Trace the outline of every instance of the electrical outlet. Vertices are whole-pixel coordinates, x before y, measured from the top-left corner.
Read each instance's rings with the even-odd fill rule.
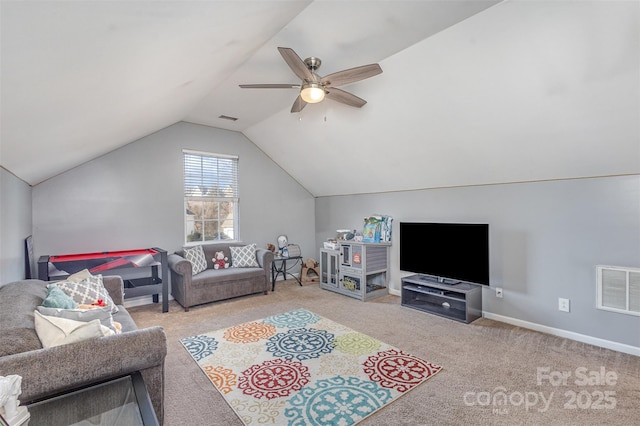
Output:
[[[561,311],[566,312],[570,312],[570,300],[565,298],[559,298],[558,301],[558,309]]]
[[[503,289],[499,287],[496,287],[495,289],[496,293],[496,297],[499,298],[503,298]]]

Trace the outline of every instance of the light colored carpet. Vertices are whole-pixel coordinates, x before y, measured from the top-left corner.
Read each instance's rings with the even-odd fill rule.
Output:
[[[211,390],[217,389],[246,425],[265,424],[284,425],[353,425],[386,406],[435,375],[442,368],[378,340],[304,309],[298,309],[218,330],[181,339],[182,343],[212,383]]]
[[[417,387],[398,400],[362,421],[359,425],[540,425],[636,425],[640,418],[640,358],[562,338],[556,337],[481,318],[468,325],[400,306],[400,297],[389,296],[365,302],[320,289],[317,282],[300,287],[294,280],[276,283],[275,292],[193,307],[187,313],[175,302],[170,302],[170,312],[163,314],[160,305],[146,305],[129,309],[139,327],[159,325],[165,328],[168,338],[165,380],[165,425],[243,425],[219,393],[211,391],[211,383],[180,343],[180,339],[296,309],[303,308],[380,340],[445,368],[426,383]],[[603,368],[610,384],[587,384],[582,373],[599,375]],[[553,378],[569,374],[566,383],[543,378],[538,385],[538,375],[545,376],[544,370]],[[491,401],[500,402],[503,394],[507,404],[494,406]]]

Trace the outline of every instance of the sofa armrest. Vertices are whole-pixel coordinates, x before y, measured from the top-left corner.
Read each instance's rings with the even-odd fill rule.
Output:
[[[16,374],[22,376],[22,392],[20,399],[24,405],[31,402],[92,384],[123,376],[139,370],[142,374],[159,421],[163,422],[164,374],[164,363],[167,352],[167,345],[165,332],[160,326],[146,328],[110,336],[87,340],[70,344],[24,352],[0,358],[0,375]]]
[[[187,311],[189,311],[192,276],[192,263],[176,253],[168,255],[168,265],[171,277],[171,291],[173,296],[183,307]]]
[[[192,276],[192,263],[176,253],[168,255],[168,265],[171,271],[181,275],[187,275]]]
[[[257,248],[256,253],[257,260],[260,266],[260,267],[264,269],[266,275],[266,279],[267,283],[271,283],[271,272],[274,255],[272,251],[262,248]]]
[[[103,285],[107,290],[111,298],[116,305],[123,305],[124,301],[124,284],[122,278],[119,276],[103,276]]]

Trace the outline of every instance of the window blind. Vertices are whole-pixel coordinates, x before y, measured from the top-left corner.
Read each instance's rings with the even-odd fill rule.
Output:
[[[202,153],[190,151],[183,151],[184,159],[184,191],[185,197],[197,197],[233,199],[238,200],[238,157]]]

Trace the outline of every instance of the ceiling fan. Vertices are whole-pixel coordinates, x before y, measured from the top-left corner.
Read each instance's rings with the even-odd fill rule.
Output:
[[[323,77],[319,76],[315,71],[321,66],[321,60],[313,56],[302,60],[292,48],[278,47],[280,53],[293,72],[303,81],[299,84],[240,84],[240,88],[299,88],[300,92],[291,109],[291,113],[299,112],[309,103],[318,103],[326,98],[359,108],[366,104],[366,101],[350,93],[335,87],[355,82],[380,74],[382,70],[378,64],[370,64],[336,72]]]

